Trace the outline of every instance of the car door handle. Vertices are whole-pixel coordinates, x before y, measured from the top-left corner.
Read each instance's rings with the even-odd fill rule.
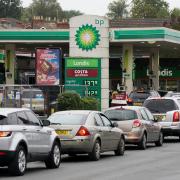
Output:
[[[102,132],[102,130],[97,131],[100,132]]]
[[[24,131],[27,131],[27,129],[25,128],[21,129]]]
[[[40,129],[35,130],[38,132],[40,132]]]

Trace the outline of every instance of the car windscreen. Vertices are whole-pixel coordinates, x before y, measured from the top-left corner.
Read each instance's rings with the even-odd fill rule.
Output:
[[[149,99],[151,100],[146,100],[143,105],[144,106],[148,108],[152,113],[165,113],[169,111],[175,110],[177,109],[176,105],[173,100],[169,99]]]
[[[28,99],[32,97],[32,98],[41,99],[43,98],[43,93],[39,91],[24,91],[22,94],[22,98],[28,98]]]
[[[138,118],[136,112],[133,110],[124,109],[120,110],[107,110],[105,113],[105,114],[110,120],[115,121],[120,121],[131,120],[136,119]]]
[[[0,125],[7,125],[7,117],[2,115],[0,115]]]
[[[141,99],[143,100],[147,99],[150,95],[150,93],[142,92],[133,92],[135,93],[130,93],[129,97],[132,99]]]
[[[51,124],[69,125],[84,125],[87,118],[87,115],[83,114],[55,114],[51,116],[47,119],[49,120]]]

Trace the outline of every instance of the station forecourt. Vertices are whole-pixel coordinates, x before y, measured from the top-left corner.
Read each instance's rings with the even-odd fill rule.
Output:
[[[163,26],[141,27],[121,27],[117,25],[113,25],[106,17],[91,15],[82,15],[70,19],[69,28],[63,29],[20,29],[16,30],[4,29],[0,30],[0,54],[1,84],[22,84],[22,74],[29,72],[35,73],[36,63],[36,48],[60,48],[62,52],[62,75],[59,82],[63,85],[69,84],[86,85],[92,86],[88,95],[97,97],[101,103],[101,109],[103,110],[109,107],[109,90],[116,89],[118,84],[125,85],[128,93],[135,88],[151,88],[155,90],[171,90],[180,91],[180,32]],[[1,80],[3,75],[5,80]],[[32,84],[36,84],[35,80]]]

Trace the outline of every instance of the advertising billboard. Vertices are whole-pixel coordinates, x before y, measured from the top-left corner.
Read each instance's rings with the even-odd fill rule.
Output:
[[[37,48],[36,51],[36,84],[39,85],[56,85],[60,84],[61,78],[61,71],[60,73],[61,67],[61,50],[58,48]]]

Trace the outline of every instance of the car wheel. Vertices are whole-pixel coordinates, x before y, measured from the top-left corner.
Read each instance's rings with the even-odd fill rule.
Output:
[[[118,145],[117,150],[114,151],[116,156],[123,156],[124,155],[125,147],[125,142],[124,138],[121,138]]]
[[[147,139],[145,134],[144,134],[139,144],[138,145],[139,148],[143,150],[145,150],[147,147]]]
[[[61,160],[61,151],[60,144],[56,141],[53,146],[51,151],[48,157],[45,162],[46,167],[50,169],[58,168],[60,166]]]
[[[16,151],[16,153],[15,157],[11,163],[8,167],[8,168],[10,172],[10,174],[17,176],[21,176],[24,175],[25,171],[26,171],[27,161],[25,148],[23,146],[19,146]]]
[[[96,140],[94,144],[93,149],[91,153],[89,153],[89,156],[92,161],[98,161],[100,158],[101,146],[99,140]]]
[[[161,131],[159,135],[159,140],[155,142],[155,145],[158,146],[162,146],[163,144],[163,138],[164,140],[163,133]]]

